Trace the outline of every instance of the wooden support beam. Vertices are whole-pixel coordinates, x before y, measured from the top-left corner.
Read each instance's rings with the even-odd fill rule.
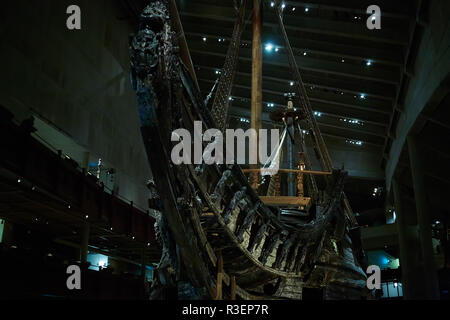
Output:
[[[261,5],[260,0],[253,0],[253,4],[254,8],[253,13],[253,37],[252,60],[252,85],[251,122],[251,127],[258,132],[262,125],[262,63],[263,59],[262,52],[262,36]]]
[[[215,300],[222,300],[223,296],[222,287],[223,289],[223,276],[224,272],[223,267],[223,257],[221,251],[218,251],[216,255],[217,257],[217,274],[216,291],[216,295]]]
[[[237,277],[233,276],[231,278],[231,300],[236,300],[236,278]]]
[[[267,205],[276,206],[296,206],[303,207],[305,211],[306,210],[310,207],[311,203],[311,198],[305,197],[293,197],[285,196],[273,197],[261,196],[260,198],[263,203]]]
[[[174,32],[176,33],[178,40],[180,48],[180,55],[183,62],[191,75],[196,87],[200,90],[199,86],[192,61],[183,27],[180,18],[179,14],[175,0],[170,0],[169,2],[170,12],[172,19]]]
[[[314,171],[309,170],[289,169],[279,169],[278,172],[283,173],[300,173],[304,174],[321,175],[332,175],[332,172]],[[262,169],[243,169],[242,171],[245,173],[260,173]]]
[[[253,32],[252,55],[252,67],[251,108],[251,128],[255,130],[257,134],[262,127],[262,60],[263,59],[262,52],[262,29],[261,4],[260,0],[253,0]],[[259,176],[252,172],[251,177],[251,184],[253,189],[257,192],[258,186],[258,182]]]

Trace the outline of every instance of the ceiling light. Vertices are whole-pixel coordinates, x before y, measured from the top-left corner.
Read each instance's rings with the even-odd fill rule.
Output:
[[[295,11],[297,9],[294,7],[293,6],[292,11]]]
[[[366,66],[371,66],[372,65],[372,61],[370,60],[369,59],[366,63]]]
[[[265,50],[268,52],[271,52],[273,50],[274,46],[270,43],[269,43],[265,46]]]
[[[294,82],[292,80],[290,83],[290,86],[294,86]]]
[[[203,42],[206,42],[208,40],[206,39],[208,38],[204,37],[202,38]]]
[[[283,3],[281,6],[281,7],[283,10],[286,6],[287,5]]]
[[[272,7],[276,6],[275,5],[274,1],[273,3],[272,1],[270,5],[272,6],[270,7]]]
[[[309,8],[305,8],[305,12],[309,12]]]

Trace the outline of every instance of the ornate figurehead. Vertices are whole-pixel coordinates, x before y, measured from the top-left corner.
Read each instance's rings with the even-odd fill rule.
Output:
[[[174,62],[175,62],[173,42],[174,35],[171,30],[169,14],[166,1],[156,1],[148,5],[141,14],[139,20],[139,29],[137,34],[131,39],[130,45],[132,76],[133,87],[137,90],[142,86],[152,86],[156,81],[171,79],[175,68]]]

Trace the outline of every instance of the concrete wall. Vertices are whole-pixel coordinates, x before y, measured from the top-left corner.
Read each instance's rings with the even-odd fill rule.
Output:
[[[49,0],[33,1],[19,0],[3,3],[0,12],[0,36],[2,40],[0,44],[0,103],[12,110],[20,118],[31,114],[37,114],[90,153],[90,159],[100,158],[111,167],[117,170],[116,180],[119,194],[146,209],[148,195],[145,183],[151,175],[140,134],[135,98],[129,82],[129,69],[128,38],[133,29],[120,9],[119,1],[105,0],[86,1],[80,0],[75,2],[81,7],[82,17],[82,31],[69,31],[66,27],[66,8],[74,2],[62,0]]]
[[[398,162],[406,138],[418,117],[430,99],[449,74],[450,70],[450,2],[447,0],[430,0],[429,13],[430,20],[422,38],[414,68],[414,75],[410,82],[405,100],[404,111],[401,115],[396,130],[396,138],[393,143],[390,151],[389,158],[386,168],[386,177],[387,187],[390,187],[392,177]]]
[[[379,164],[379,154],[375,154],[371,152],[366,149],[362,150],[353,150],[359,147],[348,148],[345,150],[329,147],[328,150],[334,166],[336,168],[340,168],[344,167],[350,177],[356,177],[370,179],[383,179],[383,172]]]

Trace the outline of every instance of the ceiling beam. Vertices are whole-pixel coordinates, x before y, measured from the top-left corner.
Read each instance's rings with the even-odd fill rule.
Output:
[[[346,78],[330,74],[319,73],[307,71],[303,71],[302,74],[304,83],[308,85],[320,87],[325,89],[343,92],[350,93],[358,97],[362,94],[367,98],[372,98],[386,101],[386,105],[390,113],[392,109],[392,104],[395,94],[396,86],[389,84],[367,81],[362,79],[356,80],[348,77]],[[220,54],[208,53],[193,50],[191,51],[194,63],[201,69],[196,72],[201,73],[207,70],[211,74],[204,74],[204,76],[216,76],[215,72],[221,70],[224,62],[225,56]],[[279,65],[278,66],[264,63],[263,68],[263,74],[264,78],[272,81],[275,86],[289,86],[289,83],[292,79],[291,71],[286,67]],[[240,72],[236,73],[241,76],[236,77],[236,82],[243,81],[241,77],[245,77],[251,74],[251,61],[240,58],[239,68]],[[286,88],[286,92],[290,89]]]
[[[285,101],[284,92],[280,92],[276,91],[268,90],[263,89],[263,94],[266,95],[270,95],[277,96],[279,101],[278,105],[283,105],[280,101]],[[237,85],[235,84],[233,88],[234,88],[234,92],[241,90],[244,90],[249,96],[249,86],[241,85]],[[199,78],[199,81],[205,83],[209,84],[209,86],[211,86],[216,82],[213,80]],[[374,109],[365,108],[367,112],[372,112],[376,113],[377,111]],[[341,116],[343,117],[347,117],[344,111]],[[332,103],[331,101],[326,103],[329,105],[330,107],[333,102]],[[354,106],[348,105],[347,108],[351,108]],[[314,100],[310,98],[311,102],[312,101]],[[337,109],[341,109],[343,111],[340,107]]]
[[[364,135],[384,138],[383,134],[379,132],[370,131],[363,127],[350,127],[343,124],[345,123],[338,123],[342,125],[332,124],[328,123],[323,117],[317,117],[316,119],[320,126],[338,130],[340,131],[342,130],[358,134],[362,134]],[[250,109],[232,105],[230,109],[230,112],[237,117],[248,118],[250,117]],[[270,112],[265,111],[267,112],[263,112],[263,120],[269,123],[273,123],[270,118]],[[357,136],[352,138],[355,140],[360,140],[365,138],[361,136]]]
[[[387,124],[386,122],[380,122],[369,120],[367,116],[363,118],[359,116],[350,115],[347,113],[340,113],[323,111],[321,107],[313,108],[320,112],[324,115],[328,117],[335,118],[339,120],[345,118],[347,119],[358,120],[370,125],[382,128],[386,128]],[[233,105],[243,106],[245,109],[250,103],[250,99],[242,96],[232,95],[233,101]],[[281,107],[282,108],[286,106],[283,104],[274,103],[274,107],[277,108]],[[274,102],[270,101],[263,101],[263,105],[267,105]],[[244,103],[241,102],[244,101]],[[311,98],[310,99],[312,102]]]
[[[341,59],[334,61],[327,59],[320,59],[308,55],[306,56],[297,56],[295,57],[300,70],[334,75],[361,80],[374,81],[394,85],[399,85],[400,69],[398,68],[387,69],[386,67],[380,69],[375,65],[369,67],[362,63],[358,64],[350,63],[348,61],[343,63]],[[228,48],[228,43],[221,45],[218,41],[213,44],[201,41],[201,39],[189,40],[189,44],[191,53],[195,53],[218,57],[225,59]],[[281,52],[274,52],[270,53],[264,52],[264,65],[269,65],[273,67],[282,67],[287,69],[289,67],[287,55]],[[251,48],[240,48],[240,52],[239,61],[251,64]]]
[[[332,88],[328,86],[323,86],[317,82],[312,83],[306,82],[306,86],[312,87],[316,88],[309,92],[310,100],[313,102],[325,104],[331,104],[339,108],[343,107],[346,108],[351,108],[375,113],[386,114],[390,113],[385,109],[375,105],[372,106],[370,103],[363,105],[366,100],[362,100],[358,97],[352,98],[348,94],[345,98],[337,94],[333,95],[324,95],[319,90],[322,88],[334,90],[339,90],[339,88]],[[265,77],[263,77],[263,93],[268,96],[275,96],[275,99],[282,99],[280,104],[284,104],[284,94],[291,91],[288,86],[284,87],[274,82],[269,80]],[[208,92],[216,80],[210,75],[198,71],[198,77],[203,81],[207,83]],[[245,81],[245,78],[234,82],[234,87],[246,90],[250,90],[250,82]],[[236,78],[247,76],[239,72]],[[276,103],[276,101],[271,101],[272,103]]]
[[[293,6],[299,6],[304,8],[326,10],[336,12],[344,12],[348,13],[352,15],[367,15],[367,7],[372,4],[373,1],[366,1],[366,2],[359,0],[347,0],[338,6],[335,0],[321,0],[320,3],[313,3],[306,1],[296,1],[287,0],[283,1],[288,5]],[[394,3],[391,0],[389,4],[388,2],[382,4],[383,11],[382,12],[383,17],[386,17],[396,19],[403,19],[407,20],[414,19],[414,12],[410,10],[410,4],[404,6],[400,5],[395,6],[396,3]]]
[[[326,19],[307,17],[301,17],[303,18],[284,16],[287,31],[292,33],[305,32],[336,37],[337,43],[339,38],[343,38],[355,40],[361,40],[380,43],[399,45],[407,45],[407,41],[399,28],[396,29],[384,28],[375,33],[365,27],[366,21],[362,19],[358,24],[353,21],[345,22]],[[216,21],[231,22],[235,22],[235,9],[231,6],[225,6],[211,5],[191,1],[187,2],[183,1],[180,4],[180,12],[181,16],[187,16],[195,18],[205,18]],[[276,17],[273,12],[266,10],[264,18],[264,25],[273,28],[278,28]]]
[[[403,66],[403,52],[394,48],[388,51],[377,48],[371,48],[357,43],[353,44],[334,44],[330,47],[330,42],[317,39],[308,39],[302,34],[297,34],[290,37],[291,44],[293,48],[294,52],[305,51],[322,56],[333,57],[339,61],[343,58],[347,60],[367,61],[370,60],[375,64],[394,66]],[[210,26],[205,30],[204,25],[196,23],[186,22],[186,34],[190,41],[197,39],[203,39],[205,36],[208,42],[219,40],[217,38],[225,39],[228,44],[230,40],[231,30],[228,28],[224,28],[214,25]],[[244,32],[241,43],[250,47],[252,39],[251,30]],[[273,38],[269,33],[273,33],[272,29],[268,29],[265,34],[267,34],[266,39]]]

